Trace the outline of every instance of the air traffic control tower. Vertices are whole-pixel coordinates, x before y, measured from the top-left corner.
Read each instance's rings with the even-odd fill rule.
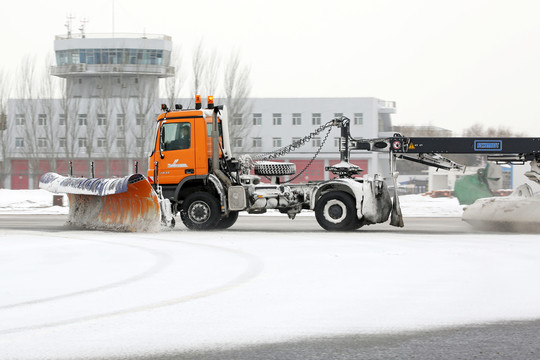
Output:
[[[69,31],[67,35],[56,36],[54,46],[56,57],[56,66],[51,66],[51,74],[66,79],[66,89],[71,97],[90,98],[111,98],[140,97],[141,93],[158,92],[158,79],[174,76],[174,67],[169,66],[170,62],[172,43],[171,38],[165,35],[121,34],[80,34],[72,35]]]

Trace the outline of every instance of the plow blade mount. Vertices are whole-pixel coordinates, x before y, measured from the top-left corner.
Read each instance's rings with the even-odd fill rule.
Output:
[[[53,173],[45,173],[40,180],[39,187],[54,193],[68,193],[70,206],[68,223],[74,226],[93,229],[103,229],[119,231],[158,231],[160,226],[160,214],[158,198],[154,190],[144,176],[140,174],[135,174],[120,178],[84,178],[66,177]]]

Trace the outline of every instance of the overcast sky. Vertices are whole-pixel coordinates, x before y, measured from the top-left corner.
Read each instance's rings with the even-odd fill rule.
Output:
[[[62,0],[40,1],[2,1],[0,16],[0,42],[3,48],[0,66],[13,73],[23,57],[29,55],[42,57],[53,49],[54,34],[65,34],[66,14],[74,15],[73,28],[76,33],[82,18],[88,18],[87,33],[109,33],[113,31],[113,2],[115,32],[165,34],[172,36],[175,45],[181,45],[186,58],[193,45],[203,38],[208,47],[217,49],[225,58],[231,49],[239,49],[246,64],[251,67],[252,95],[258,97],[374,97],[398,102],[393,124],[435,125],[458,131],[478,121],[488,126],[502,126],[513,127],[529,136],[540,136],[540,110],[540,0],[458,0],[448,1],[426,0],[353,0],[347,1],[287,0],[170,1],[160,0]]]

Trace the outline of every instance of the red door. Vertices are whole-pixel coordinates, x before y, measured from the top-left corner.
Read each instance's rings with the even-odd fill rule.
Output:
[[[28,177],[29,169],[29,165],[28,160],[11,160],[11,189],[29,189],[29,175]]]

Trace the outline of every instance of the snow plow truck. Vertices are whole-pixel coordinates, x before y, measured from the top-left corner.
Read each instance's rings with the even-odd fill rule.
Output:
[[[443,157],[438,153],[471,153],[492,155],[502,162],[535,160],[540,154],[540,139],[527,138],[515,139],[431,138],[407,138],[397,133],[392,138],[354,140],[350,134],[350,120],[344,116],[332,119],[294,143],[267,154],[232,156],[227,113],[223,106],[215,106],[210,95],[206,108],[202,107],[201,98],[197,95],[194,109],[183,109],[178,104],[173,111],[162,105],[162,113],[157,117],[155,141],[150,155],[147,175],[135,174],[119,178],[79,178],[50,173],[44,174],[40,180],[40,188],[57,193],[67,193],[70,201],[69,223],[79,227],[125,231],[157,231],[162,226],[174,227],[177,214],[188,229],[195,230],[229,229],[236,221],[240,210],[259,215],[272,208],[293,219],[300,211],[313,210],[319,226],[329,231],[351,231],[366,225],[385,222],[390,218],[390,225],[403,227],[403,220],[397,194],[397,174],[395,167],[397,159],[405,159],[445,169],[462,169],[463,167]],[[298,173],[293,163],[272,161],[293,151],[319,134],[326,132],[326,139],[332,128],[340,128],[340,162],[324,169],[334,175],[334,179],[302,184],[292,183],[309,165]],[[348,162],[351,150],[389,152],[394,192],[392,196],[382,175],[361,176],[362,169]],[[313,154],[315,159],[323,145]],[[508,140],[513,146],[505,146]]]

